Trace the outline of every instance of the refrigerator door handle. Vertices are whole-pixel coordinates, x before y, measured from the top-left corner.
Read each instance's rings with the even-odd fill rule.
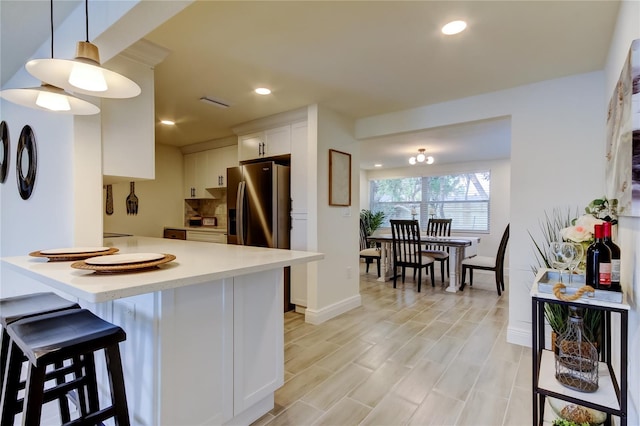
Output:
[[[238,245],[245,245],[244,236],[244,206],[245,186],[245,182],[240,182],[238,185],[237,197],[236,202],[236,210],[237,214],[236,221],[237,231]]]

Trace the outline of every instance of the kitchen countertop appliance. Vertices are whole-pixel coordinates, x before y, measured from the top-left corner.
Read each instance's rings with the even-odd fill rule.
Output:
[[[203,219],[202,217],[198,215],[194,215],[189,218],[189,226],[202,226],[203,224]]]
[[[227,169],[228,244],[246,245],[264,247],[290,249],[291,211],[290,184],[290,168],[268,160],[268,162],[253,163]]]

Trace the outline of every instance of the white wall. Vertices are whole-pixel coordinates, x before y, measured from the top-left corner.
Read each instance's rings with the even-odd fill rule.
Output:
[[[481,243],[478,248],[478,254],[485,256],[495,256],[504,230],[510,219],[510,162],[508,158],[500,160],[445,164],[435,164],[427,167],[405,167],[394,169],[370,170],[362,173],[361,186],[361,209],[369,208],[369,180],[419,176],[431,176],[482,171],[491,171],[490,233],[475,233],[471,234],[481,238]],[[361,141],[361,149],[366,149],[366,141]],[[453,235],[463,235],[463,233],[453,233]],[[508,269],[504,272],[508,275]]]
[[[622,258],[621,282],[627,295],[627,300],[631,307],[629,322],[630,327],[628,340],[629,344],[628,368],[629,384],[629,404],[628,425],[635,425],[640,424],[640,365],[638,361],[640,357],[640,307],[638,302],[640,293],[640,232],[640,217],[620,217],[618,227],[618,244],[621,248]],[[632,40],[640,38],[640,1],[622,1],[620,8],[616,28],[611,44],[605,70],[605,108],[613,91],[627,56]]]
[[[20,107],[2,100],[0,104],[0,116],[8,125],[10,144],[7,179],[0,186],[0,257],[25,255],[33,251],[49,248],[72,246],[74,231],[74,197],[73,185],[74,173],[71,167],[60,167],[60,164],[71,164],[71,154],[73,146],[73,119],[69,118],[65,119],[43,112]],[[16,176],[16,149],[21,131],[24,125],[30,125],[34,132],[37,149],[37,170],[35,186],[31,196],[28,200],[22,200],[18,192]],[[9,271],[0,262],[0,297],[20,294],[23,290],[11,284],[19,282],[26,292],[42,287]]]
[[[166,145],[156,144],[155,180],[135,182],[135,193],[139,201],[138,215],[127,215],[125,201],[130,191],[129,182],[123,182],[112,185],[114,204],[114,213],[107,216],[103,207],[102,212],[104,219],[104,232],[128,233],[142,236],[155,237],[163,237],[163,226],[182,226],[184,221],[183,178],[183,156],[179,148]],[[107,191],[103,188],[102,195],[102,202],[103,206]]]
[[[509,341],[528,345],[531,340],[531,320],[529,290],[533,277],[530,269],[533,253],[528,231],[536,235],[539,231],[538,220],[554,207],[583,206],[592,199],[602,195],[604,170],[604,107],[603,72],[595,72],[523,86],[512,89],[360,120],[356,124],[356,138],[365,138],[412,131],[482,119],[510,116],[512,135],[511,158],[510,232],[509,255],[510,289],[509,293],[510,313],[508,335]],[[566,186],[559,188],[553,170],[567,176],[576,175],[581,179],[566,179]]]
[[[102,244],[102,182],[100,125],[101,116],[68,116],[20,107],[0,100],[0,117],[8,123],[11,134],[11,162],[15,161],[15,151],[22,126],[29,124],[34,129],[38,152],[38,170],[34,192],[29,200],[23,201],[17,192],[15,166],[10,167],[7,179],[0,187],[0,257],[23,255],[46,248]],[[100,34],[93,40],[100,48],[100,55],[103,62],[113,57],[171,16],[187,6],[190,2],[142,2],[131,0],[119,2],[96,2],[93,7],[91,29],[93,34]],[[77,9],[55,30],[56,57],[74,57],[75,42],[84,39],[84,4],[79,4]],[[30,292],[43,287],[26,277],[13,273],[0,263],[0,297]],[[39,82],[22,69],[2,88],[29,87],[39,86]],[[25,63],[31,58],[45,58],[50,56],[50,41],[47,40],[32,56],[24,59]],[[90,102],[99,103],[98,98],[87,98]],[[26,20],[25,29],[31,24]],[[110,26],[117,21],[117,27]]]
[[[359,183],[358,175],[359,151],[357,142],[354,138],[353,121],[342,116],[323,106],[311,106],[309,110],[309,118],[310,150],[309,163],[317,167],[317,179],[310,178],[309,186],[313,186],[312,192],[318,193],[315,198],[309,193],[309,218],[308,222],[309,236],[308,240],[309,250],[316,250],[325,254],[325,259],[310,265],[308,275],[306,321],[316,324],[324,321],[361,304],[359,292],[359,260],[357,252],[359,233],[358,217]],[[328,181],[328,149],[334,149],[352,154],[351,176],[352,205],[348,207],[329,206]],[[311,199],[317,204],[317,208],[313,210]],[[316,218],[312,212],[317,212]]]

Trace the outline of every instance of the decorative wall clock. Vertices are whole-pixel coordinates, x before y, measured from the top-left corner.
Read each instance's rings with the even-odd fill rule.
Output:
[[[37,163],[37,153],[35,137],[32,129],[29,125],[25,125],[22,130],[19,138],[17,150],[16,172],[18,188],[21,197],[26,201],[31,195],[35,184]]]

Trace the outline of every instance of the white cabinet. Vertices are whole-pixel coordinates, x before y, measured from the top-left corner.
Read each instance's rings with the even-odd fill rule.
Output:
[[[234,277],[233,302],[233,398],[234,416],[240,416],[244,412],[266,400],[271,404],[270,398],[274,391],[284,384],[284,328],[282,311],[283,289],[283,269],[271,271],[263,278],[262,273]]]
[[[237,165],[237,150],[236,146],[228,146],[184,155],[184,184],[185,186],[184,197],[188,199],[193,198],[213,198],[213,195],[206,189],[215,188],[222,188],[226,187],[226,171],[228,167],[233,167]]]
[[[270,157],[291,154],[291,125],[286,125],[278,128],[270,129],[265,131],[265,145],[264,150],[265,157]]]
[[[229,146],[227,147],[219,148],[206,151],[207,155],[208,173],[206,181],[207,185],[206,188],[222,188],[226,187],[226,174],[227,168],[238,166],[238,150],[236,146]]]
[[[121,326],[127,332],[127,339],[121,345],[127,395],[133,426],[151,425],[250,424],[274,407],[274,391],[284,384],[284,324],[282,310],[283,288],[283,269],[265,271],[131,297],[89,306],[91,310],[106,320]],[[102,364],[97,364],[102,383],[108,383]]]
[[[153,68],[139,62],[118,55],[109,61],[109,69],[119,72],[133,79],[141,86],[142,92],[139,96],[127,99],[102,99],[100,105],[101,110],[102,154],[102,172],[105,184],[110,184],[142,179],[155,179],[155,133]]]
[[[189,241],[195,241],[216,243],[225,244],[227,243],[226,233],[222,232],[201,231],[193,230],[186,230],[186,239]]]
[[[250,160],[262,157],[262,148],[264,141],[264,132],[255,133],[241,136],[239,136],[238,149],[238,153],[239,161],[243,161]]]
[[[201,152],[193,153],[184,155],[184,181],[185,189],[184,194],[185,198],[214,198],[206,189],[207,169],[207,154],[206,150]]]
[[[238,157],[239,161],[244,161],[262,158],[274,157],[291,153],[291,125],[286,125],[259,132],[239,136],[238,149]]]

